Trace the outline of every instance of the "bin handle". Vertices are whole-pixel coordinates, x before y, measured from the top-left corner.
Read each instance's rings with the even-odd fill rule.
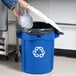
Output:
[[[63,32],[59,32],[59,34],[64,35],[64,33]]]

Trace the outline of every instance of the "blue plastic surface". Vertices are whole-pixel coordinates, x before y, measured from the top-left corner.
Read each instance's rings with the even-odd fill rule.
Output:
[[[54,39],[59,36],[58,34],[54,32],[50,32],[50,33],[38,36],[34,35],[31,35],[24,32],[20,32],[20,36],[18,32],[17,37],[21,38],[21,43],[22,49],[21,47],[22,51],[22,70],[27,73],[36,74],[44,74],[52,71],[53,70],[54,58]]]

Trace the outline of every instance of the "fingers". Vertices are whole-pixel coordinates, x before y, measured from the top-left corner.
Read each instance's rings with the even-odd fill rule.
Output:
[[[15,8],[13,11],[14,15],[17,17],[23,16],[22,15],[22,13],[18,10]]]

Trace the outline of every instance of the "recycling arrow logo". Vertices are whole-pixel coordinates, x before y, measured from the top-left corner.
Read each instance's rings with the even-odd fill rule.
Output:
[[[39,58],[43,58],[45,54],[45,49],[44,51],[43,47],[35,47],[35,48],[32,53],[33,53],[34,57]]]

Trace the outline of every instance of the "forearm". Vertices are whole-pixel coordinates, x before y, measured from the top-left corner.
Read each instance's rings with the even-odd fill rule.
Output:
[[[26,1],[22,0],[18,0],[20,7],[27,9],[28,5],[29,5]]]

